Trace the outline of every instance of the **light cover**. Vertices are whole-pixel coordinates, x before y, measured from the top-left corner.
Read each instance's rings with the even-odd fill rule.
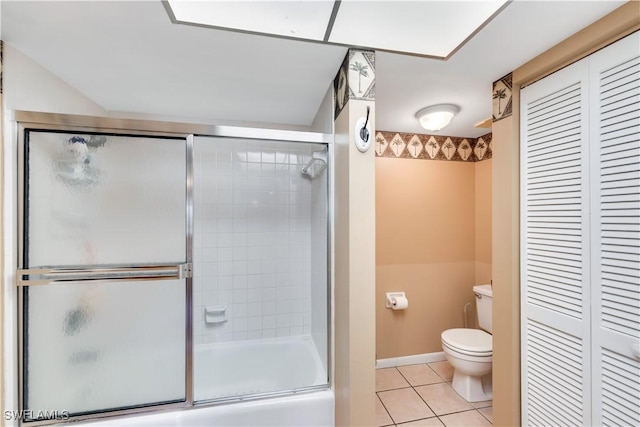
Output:
[[[422,109],[416,113],[416,117],[420,122],[421,126],[427,130],[432,131],[438,131],[447,126],[455,115],[461,110],[458,106],[451,104],[443,104],[427,107]]]
[[[179,23],[304,40],[310,40],[330,44],[419,55],[443,59],[454,53],[477,31],[507,4],[508,0],[445,1],[385,0],[372,1],[354,0],[308,0],[304,1],[274,0],[196,1],[167,0],[166,4],[172,20]]]

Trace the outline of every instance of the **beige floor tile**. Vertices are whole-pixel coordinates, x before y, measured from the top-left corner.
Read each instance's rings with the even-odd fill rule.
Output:
[[[396,425],[399,427],[441,427],[445,425],[436,417],[424,419]]]
[[[472,410],[470,411],[460,412],[452,414],[441,416],[440,419],[446,427],[454,427],[459,426],[464,427],[475,426],[473,427],[488,426],[493,425],[486,419],[476,410]]]
[[[484,408],[492,406],[492,400],[487,400],[489,401],[471,402],[471,403],[473,407],[477,409],[482,408]]]
[[[493,408],[491,407],[485,407],[477,410],[479,411],[479,412],[492,423],[493,423]]]
[[[396,368],[387,368],[383,369],[376,369],[376,391],[382,391],[401,388],[410,386],[409,384],[403,377]]]
[[[417,364],[413,365],[401,366],[397,368],[400,372],[411,385],[416,386],[444,382],[427,364]]]
[[[451,382],[453,378],[453,374],[454,370],[452,366],[450,365],[448,361],[442,361],[438,362],[433,362],[428,364],[443,380],[447,382]]]
[[[456,393],[450,385],[445,383],[441,383],[417,387],[415,389],[434,412],[439,415],[469,410],[474,408],[472,406]]]
[[[376,395],[376,426],[380,427],[383,426],[389,426],[394,424],[391,418],[378,397]]]
[[[435,415],[429,408],[415,391],[411,387],[402,389],[379,392],[378,395],[394,422],[399,423],[433,417]]]

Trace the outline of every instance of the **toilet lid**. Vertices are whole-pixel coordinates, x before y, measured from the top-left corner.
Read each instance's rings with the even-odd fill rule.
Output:
[[[442,341],[452,348],[456,348],[469,353],[487,354],[490,355],[492,351],[492,336],[484,331],[477,329],[458,328],[444,331],[441,336]]]

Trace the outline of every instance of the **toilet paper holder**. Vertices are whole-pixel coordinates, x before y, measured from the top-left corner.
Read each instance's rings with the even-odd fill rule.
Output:
[[[398,298],[406,298],[405,292],[387,292],[386,295],[386,308],[394,308],[394,303],[397,297]]]

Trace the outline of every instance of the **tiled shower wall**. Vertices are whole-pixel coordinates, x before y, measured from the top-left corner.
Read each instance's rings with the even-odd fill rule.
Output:
[[[311,190],[312,182],[301,174],[301,170],[310,158],[312,151],[320,150],[323,146],[300,143],[263,142],[207,137],[195,138],[194,156],[194,340],[195,344],[311,334]],[[205,307],[216,308],[226,307],[228,320],[218,323],[205,323]]]

